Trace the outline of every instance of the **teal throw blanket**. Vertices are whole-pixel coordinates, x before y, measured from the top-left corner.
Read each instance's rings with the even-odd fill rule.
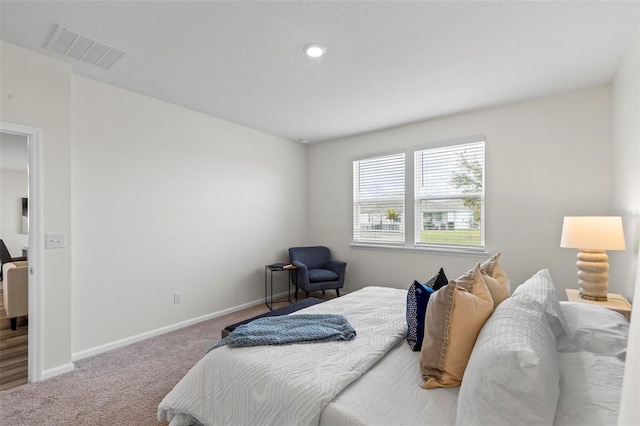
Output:
[[[264,345],[282,345],[296,343],[308,343],[337,341],[341,340],[348,341],[353,340],[356,336],[356,331],[344,316],[335,314],[295,314],[260,318],[240,326],[210,349],[211,350],[224,345],[232,347],[244,347]]]

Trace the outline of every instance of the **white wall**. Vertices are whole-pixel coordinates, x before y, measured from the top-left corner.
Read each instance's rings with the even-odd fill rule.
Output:
[[[612,85],[613,116],[612,183],[612,212],[616,215],[622,216],[627,249],[623,252],[609,252],[611,268],[610,275],[610,285],[613,292],[621,293],[631,300],[633,299],[640,243],[640,46],[638,31],[632,38],[619,67]]]
[[[45,375],[55,375],[71,367],[72,354],[225,309],[263,299],[263,264],[286,259],[286,248],[306,241],[306,147],[204,115],[72,75],[66,63],[1,42],[0,120],[42,128],[42,195],[43,233],[66,233],[67,248],[43,251],[42,369]],[[183,302],[177,306],[172,303],[174,291],[182,292]],[[276,291],[284,289],[284,282],[276,283]]]
[[[43,251],[42,276],[42,298],[44,305],[41,319],[43,325],[41,346],[43,371],[69,365],[71,354],[71,251],[72,239],[71,233],[70,134],[70,68],[68,64],[15,46],[4,42],[0,42],[0,120],[42,129],[42,209],[44,233],[62,233],[67,235],[67,248]]]
[[[22,246],[28,244],[28,234],[21,234],[22,202],[22,198],[26,198],[28,193],[28,176],[26,172],[7,170],[2,170],[0,180],[0,235],[12,256],[15,257],[22,256]]]
[[[309,156],[309,187],[310,242],[327,245],[336,252],[336,256],[350,262],[346,289],[353,290],[368,285],[386,285],[406,289],[414,279],[429,279],[442,265],[448,277],[455,278],[487,256],[454,256],[422,251],[403,251],[352,248],[352,171],[351,162],[354,157],[478,134],[486,135],[486,247],[491,254],[501,250],[503,264],[512,281],[512,289],[541,268],[549,268],[558,288],[577,287],[574,250],[559,248],[563,215],[601,215],[610,209],[611,107],[609,85],[583,91],[431,120],[397,128],[311,146]]]
[[[160,101],[74,75],[72,79],[72,196],[73,236],[72,350],[75,355],[118,340],[264,298],[264,264],[287,260],[287,248],[304,242],[307,225],[306,147],[301,145]],[[182,292],[182,304],[173,304],[173,292]]]

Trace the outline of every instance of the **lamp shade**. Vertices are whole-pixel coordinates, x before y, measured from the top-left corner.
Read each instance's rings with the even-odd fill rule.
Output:
[[[561,240],[561,247],[591,250],[625,250],[625,244],[624,235],[621,217],[606,216],[602,217],[598,216],[582,216],[578,217],[564,217]]]

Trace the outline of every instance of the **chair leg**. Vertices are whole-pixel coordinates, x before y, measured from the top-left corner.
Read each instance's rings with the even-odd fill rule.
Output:
[[[337,298],[338,297],[340,297],[340,294],[339,289],[336,289]]]
[[[310,294],[310,292],[305,292],[305,297],[308,298],[309,298]]]
[[[13,318],[10,318],[10,326],[12,331],[15,331],[17,328],[17,317]]]
[[[323,296],[325,295],[325,291],[323,288],[322,292]]]

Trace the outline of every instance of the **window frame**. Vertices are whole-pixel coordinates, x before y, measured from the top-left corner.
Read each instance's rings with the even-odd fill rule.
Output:
[[[394,151],[384,152],[365,156],[357,157],[352,160],[352,245],[381,246],[403,246],[406,244],[407,234],[407,195],[406,190],[407,168],[406,170],[407,152],[404,150],[398,150]],[[402,197],[401,222],[402,240],[397,242],[382,239],[377,241],[370,239],[365,239],[361,238],[356,241],[356,204],[361,205],[362,198],[355,199],[356,184],[355,175],[355,163],[368,160],[373,160],[385,157],[397,156],[395,155],[403,155],[404,168],[403,172],[404,176],[404,193]],[[392,196],[388,199],[392,200]],[[384,197],[380,197],[382,200]]]
[[[354,218],[355,210],[354,188],[355,182],[352,182],[352,241],[351,246],[357,248],[385,249],[409,251],[425,251],[437,253],[456,255],[469,255],[474,256],[487,253],[486,228],[487,215],[486,210],[486,185],[487,145],[485,136],[479,134],[464,137],[437,141],[432,143],[416,145],[405,149],[375,153],[352,158],[352,165],[358,161],[395,154],[404,153],[405,159],[405,186],[404,191],[405,195],[404,208],[404,243],[375,243],[355,240],[355,222]],[[426,150],[467,144],[482,141],[483,165],[483,175],[481,205],[482,218],[480,226],[481,238],[480,245],[433,245],[418,242],[417,234],[420,224],[420,219],[417,213],[417,205],[419,201],[415,193],[415,152]]]
[[[467,145],[481,145],[475,149],[480,149],[482,173],[481,191],[474,193],[466,193],[462,190],[458,191],[445,192],[437,195],[419,195],[415,187],[412,200],[415,212],[415,218],[414,237],[413,244],[417,247],[432,249],[452,250],[476,252],[485,250],[486,243],[485,238],[486,219],[485,206],[485,198],[486,186],[485,182],[486,160],[486,142],[483,136],[478,135],[454,140],[443,141],[442,143],[431,145],[411,150],[414,156],[414,163],[416,157],[421,153],[429,151],[443,151],[443,148],[449,149],[453,152],[458,147]],[[449,206],[454,205],[456,199],[461,201],[470,198],[479,198],[480,218],[478,227],[479,235],[479,244],[434,243],[424,242],[420,241],[419,235],[422,231],[421,215],[422,211],[420,206],[422,201],[440,201],[447,202]],[[418,165],[414,164],[413,172],[415,181],[419,179]],[[453,212],[455,217],[455,212],[454,207],[450,207],[452,211],[447,213],[448,216]],[[450,219],[446,224],[447,231],[450,226]]]

